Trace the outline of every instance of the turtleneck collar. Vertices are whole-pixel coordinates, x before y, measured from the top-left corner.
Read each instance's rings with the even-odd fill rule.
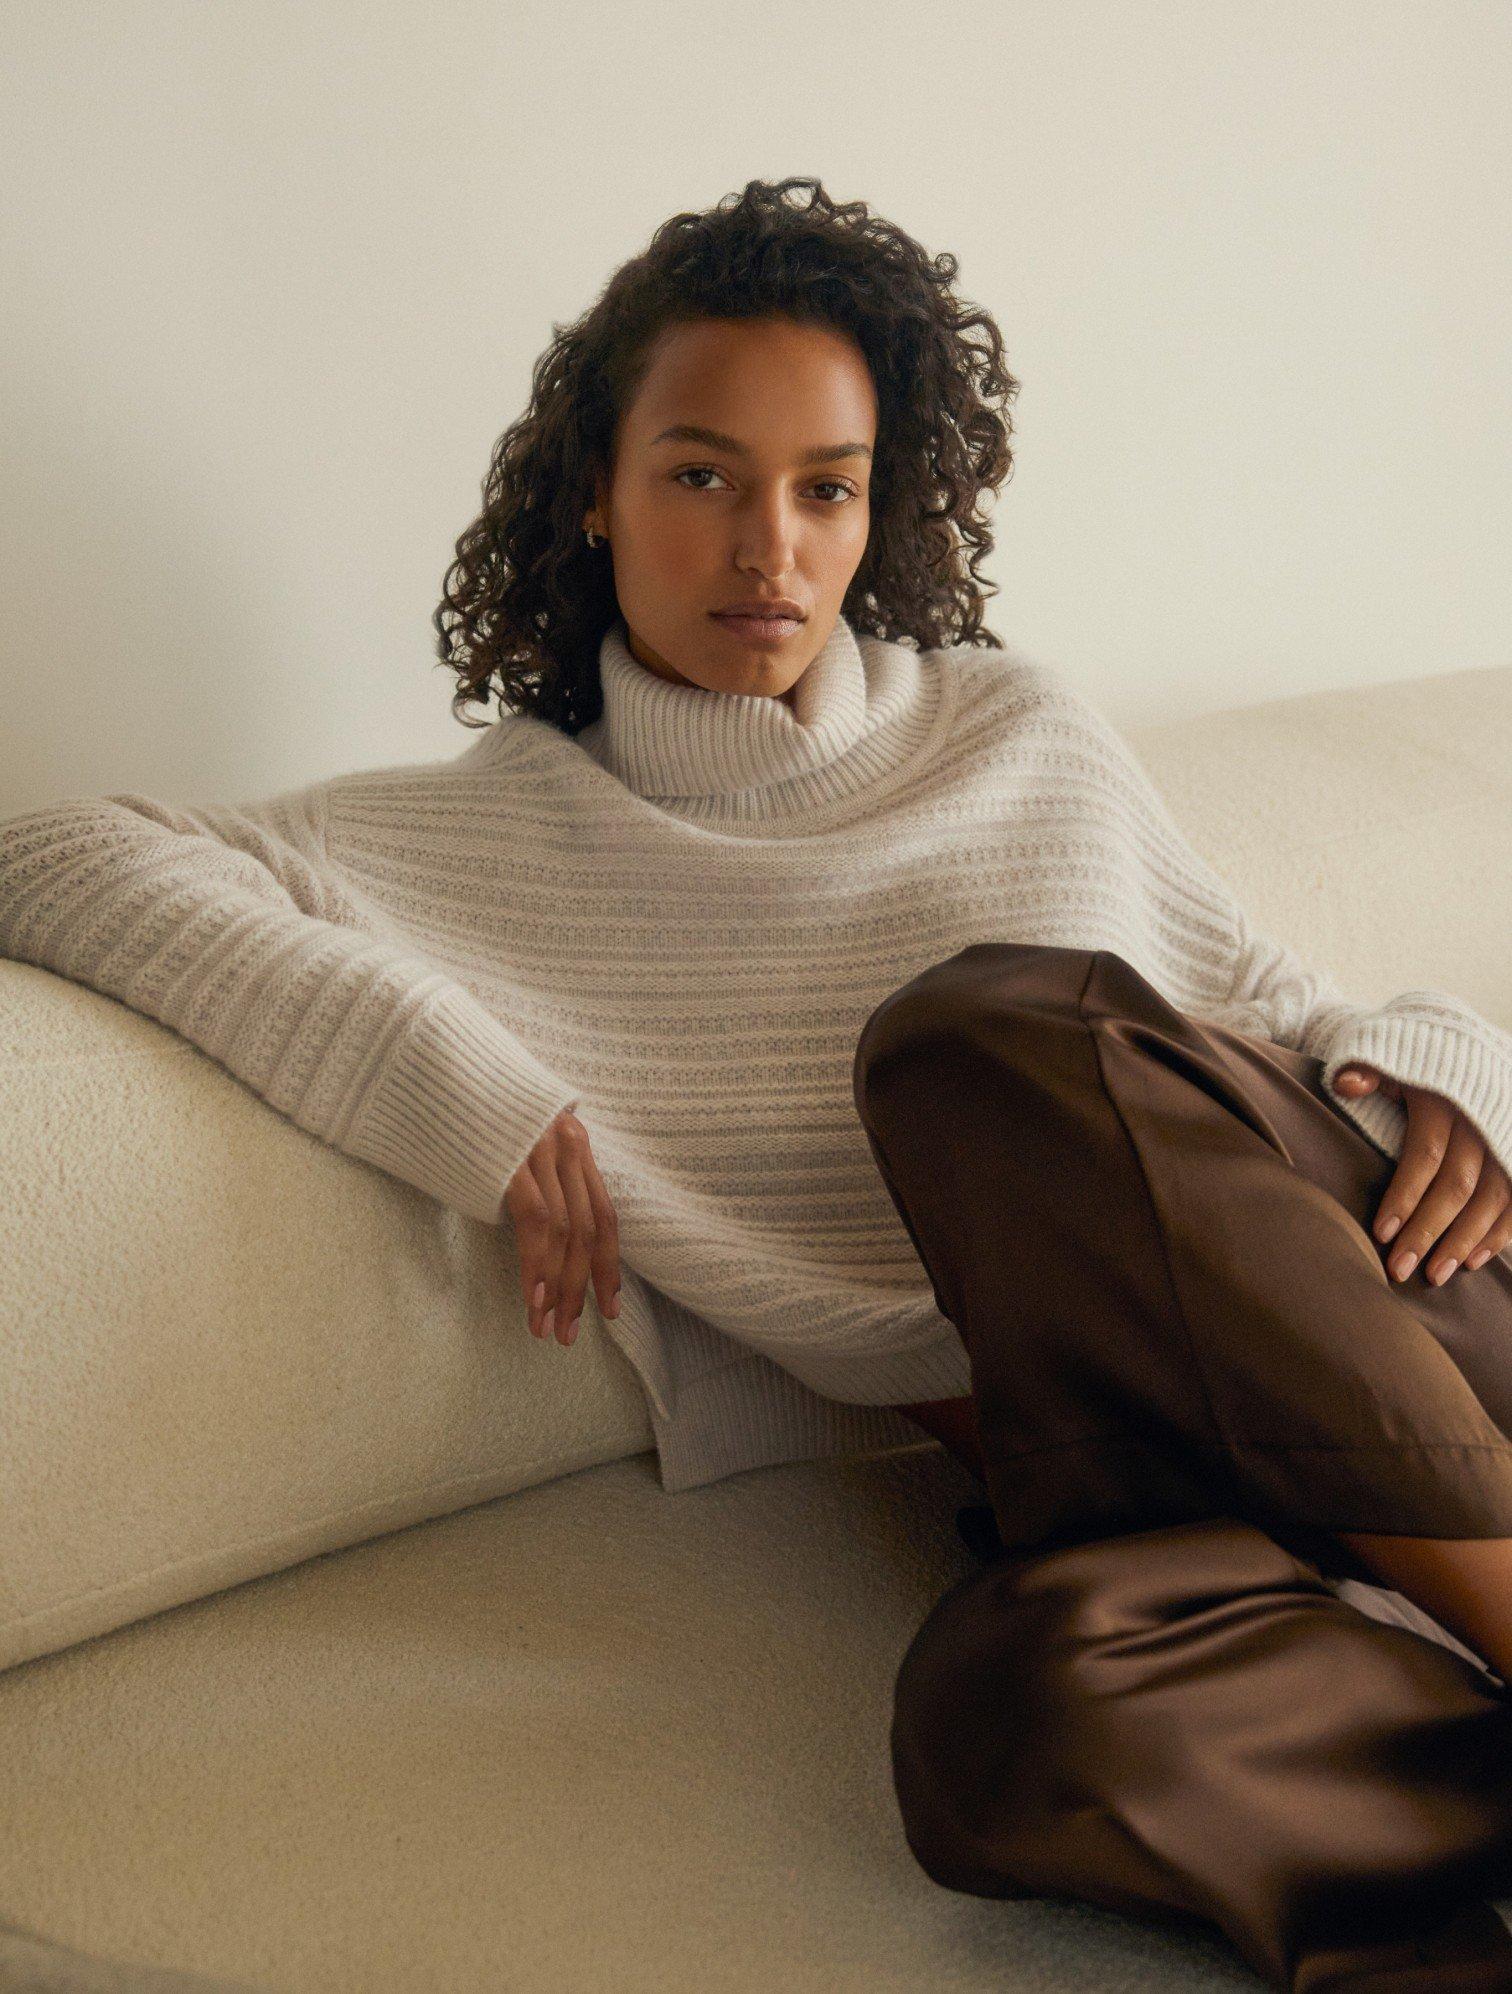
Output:
[[[631,654],[624,617],[617,617],[602,638],[599,657],[603,715],[576,736],[577,743],[634,792],[646,798],[718,798],[795,782],[794,805],[832,800],[875,779],[921,744],[937,714],[942,681],[935,655],[852,631],[843,615],[792,689],[792,705],[775,696],[729,694],[667,681],[645,667]]]

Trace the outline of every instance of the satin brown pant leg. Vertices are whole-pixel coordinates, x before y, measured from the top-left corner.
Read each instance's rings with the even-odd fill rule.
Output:
[[[1337,1596],[1319,1573],[1248,1522],[1224,1517],[998,1559],[946,1591],[915,1634],[896,1677],[890,1740],[894,1786],[910,1851],[939,1885],[977,1895],[1073,1897],[1155,1921],[1216,1926],[1268,1985],[1305,1994],[1338,1988],[1408,1994],[1487,1994],[1512,1987],[1512,1936],[1488,1899],[1512,1893],[1512,1709],[1480,1670],[1435,1642],[1366,1617]]]
[[[1393,1167],[1320,1091],[1301,1057],[1188,1021],[1116,954],[984,943],[925,972],[874,1011],[857,1047],[856,1104],[892,1198],[970,1355],[992,1512],[1009,1556],[937,1603],[899,1672],[895,1710],[895,1779],[910,1845],[930,1875],[984,1895],[1050,1891],[1212,1919],[1278,1987],[1512,1988],[1512,1940],[1490,1906],[1456,1902],[1457,1892],[1512,1893],[1512,1704],[1487,1673],[1444,1647],[1366,1617],[1330,1591],[1305,1553],[1313,1528],[1512,1536],[1512,1447],[1469,1381],[1506,1407],[1512,1291],[1497,1260],[1480,1295],[1394,1287],[1365,1228]]]

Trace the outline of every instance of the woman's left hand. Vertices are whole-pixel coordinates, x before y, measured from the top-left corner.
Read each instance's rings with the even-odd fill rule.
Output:
[[[1405,1280],[1442,1232],[1442,1250],[1424,1270],[1425,1276],[1440,1286],[1462,1261],[1468,1270],[1477,1268],[1512,1241],[1512,1181],[1490,1154],[1473,1124],[1443,1095],[1398,1081],[1361,1062],[1349,1062],[1335,1075],[1335,1089],[1351,1100],[1377,1090],[1404,1103],[1408,1124],[1395,1175],[1387,1185],[1373,1227],[1378,1241],[1399,1240],[1387,1272]]]

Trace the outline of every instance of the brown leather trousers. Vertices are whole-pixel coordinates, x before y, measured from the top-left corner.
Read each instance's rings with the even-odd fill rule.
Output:
[[[1512,1990],[1512,1935],[1489,1899],[1512,1897],[1512,1692],[1477,1659],[1352,1607],[1324,1576],[1374,1580],[1332,1533],[1512,1537],[1512,1268],[1504,1254],[1443,1287],[1390,1281],[1369,1227],[1395,1167],[1322,1089],[1319,1059],[1185,1016],[1116,952],[985,942],[931,967],[889,995],[867,1020],[855,1052],[855,1102],[882,1176],[947,1316],[966,1343],[993,1531],[980,1568],[945,1592],[915,1634],[895,1679],[893,1776],[909,1848],[934,1881],[981,1896],[1072,1896],[1139,1917],[1217,1926],[1263,1979],[1281,1989]]]

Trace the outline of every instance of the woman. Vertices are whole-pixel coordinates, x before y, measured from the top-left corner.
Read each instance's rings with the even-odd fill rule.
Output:
[[[1056,671],[1007,651],[982,624],[983,498],[1009,475],[1012,379],[992,317],[953,295],[954,260],[795,179],[669,221],[537,364],[531,407],[501,439],[435,620],[458,711],[497,684],[502,717],[456,761],[353,773],[259,805],[187,809],[136,796],[68,800],[5,826],[0,946],[116,994],[184,1032],[306,1129],[485,1221],[510,1217],[532,1332],[570,1346],[588,1287],[645,1385],[662,1454],[687,1481],[924,1428],[984,1480],[996,1535],[919,1631],[899,1673],[893,1759],[909,1846],[940,1882],[985,1894],[1059,1893],[1218,1925],[1275,1985],[1512,1986],[1512,1938],[1482,1897],[1512,1888],[1512,1699],[1512,1398],[1510,1041],[1451,995],[1420,991],[1367,1011],[1262,933],[1182,836],[1120,738]],[[1377,1577],[1438,1616],[1469,1652],[1356,1611],[1336,1585]],[[1387,1275],[1374,1244],[1400,1218],[1394,1250],[1465,1261],[1448,1287]]]

